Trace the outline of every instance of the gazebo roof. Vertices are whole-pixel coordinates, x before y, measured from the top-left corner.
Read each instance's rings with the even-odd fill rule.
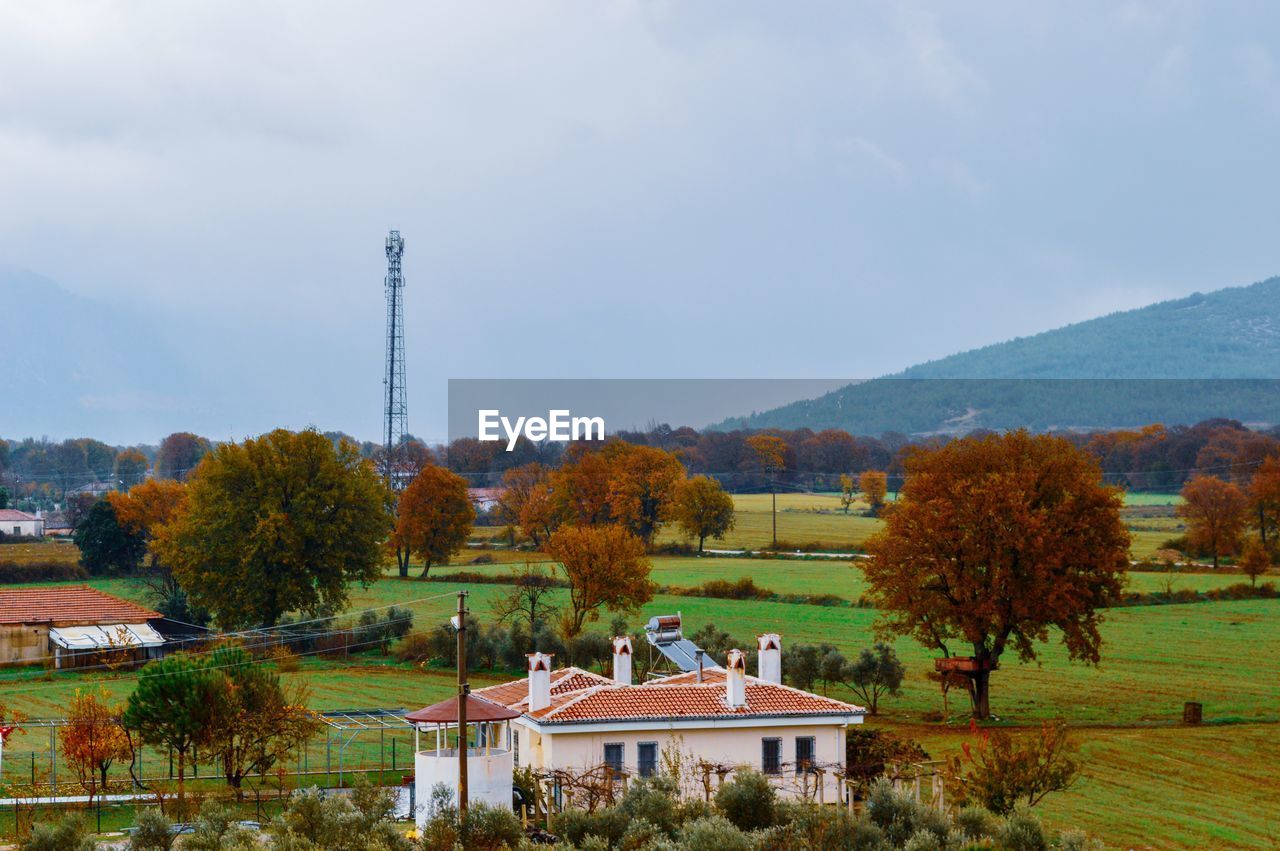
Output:
[[[466,723],[499,721],[519,718],[522,713],[470,694],[466,697]],[[457,721],[457,698],[450,698],[433,705],[407,714],[405,718],[408,722],[421,723],[444,723]]]

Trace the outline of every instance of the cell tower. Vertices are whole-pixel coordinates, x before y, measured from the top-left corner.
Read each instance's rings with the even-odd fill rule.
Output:
[[[400,490],[404,480],[397,469],[402,440],[407,430],[407,405],[406,400],[403,301],[404,282],[401,269],[404,242],[398,230],[391,230],[386,240],[385,248],[388,264],[385,288],[387,311],[386,363],[384,381],[385,400],[384,459],[384,474],[393,489]]]

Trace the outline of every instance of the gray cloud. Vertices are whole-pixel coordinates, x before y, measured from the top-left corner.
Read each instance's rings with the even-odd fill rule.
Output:
[[[376,436],[381,369],[382,236],[390,226],[405,232],[411,430],[443,435],[445,379],[478,376],[863,376],[1088,317],[1100,306],[1249,282],[1276,272],[1274,166],[1277,9],[1268,3],[915,4],[831,3],[797,7],[760,3],[30,3],[0,5],[0,261],[46,274],[74,292],[150,317],[191,360],[197,396],[219,399],[192,410],[190,427],[217,433],[312,423]],[[173,398],[170,388],[140,387],[114,400]],[[99,422],[85,410],[65,430],[91,433]]]

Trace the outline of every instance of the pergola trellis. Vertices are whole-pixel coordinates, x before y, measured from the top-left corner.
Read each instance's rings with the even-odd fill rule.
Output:
[[[320,713],[320,719],[326,727],[326,773],[331,773],[332,745],[335,733],[339,741],[338,754],[338,785],[343,785],[344,757],[347,747],[362,733],[375,730],[379,731],[379,771],[385,771],[384,747],[386,730],[398,732],[414,727],[405,717],[406,709],[367,708],[363,709],[352,709],[330,710]],[[304,765],[300,763],[298,774],[306,773]],[[393,753],[392,764],[395,764],[394,752],[395,742],[394,737],[392,741]]]

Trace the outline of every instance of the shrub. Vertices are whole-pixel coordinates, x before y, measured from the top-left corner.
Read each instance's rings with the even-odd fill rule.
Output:
[[[836,807],[817,807],[806,803],[779,802],[776,814],[777,825],[760,839],[771,848],[786,849],[798,848],[811,849],[880,849],[884,842],[883,833],[873,824],[853,818],[846,810]]]
[[[89,573],[80,565],[68,562],[46,561],[19,562],[6,560],[0,562],[0,584],[25,583],[51,581],[81,580],[89,578]]]
[[[1091,838],[1081,830],[1069,830],[1061,833],[1058,839],[1057,847],[1063,851],[1102,851],[1104,845],[1099,841]]]
[[[581,847],[588,837],[597,837],[603,839],[610,846],[618,844],[627,827],[627,818],[616,806],[591,812],[575,808],[569,808],[558,814],[553,821],[553,832],[570,842]]]
[[[752,851],[752,840],[728,819],[719,815],[710,815],[688,823],[681,831],[679,845],[681,851]]]
[[[1039,820],[1024,809],[1018,809],[1011,814],[997,832],[996,839],[999,846],[1007,851],[1047,851],[1049,844]]]
[[[643,821],[667,836],[673,836],[680,820],[680,815],[677,805],[678,787],[674,779],[666,776],[657,775],[652,777],[638,780],[631,785],[618,804],[618,808],[626,817],[634,822]]]
[[[128,848],[132,851],[169,851],[173,848],[175,840],[171,822],[157,809],[149,808],[138,812],[136,819],[136,829],[131,837]]]
[[[920,831],[924,830],[933,834],[941,841],[945,841],[949,828],[945,815],[923,804],[906,794],[896,792],[888,781],[880,780],[873,785],[868,802],[868,814],[871,821],[882,830],[887,840],[895,846],[902,846]]]
[[[396,646],[395,655],[400,661],[411,662],[421,662],[431,658],[433,647],[432,637],[424,632],[410,632]]]
[[[198,815],[192,824],[192,832],[183,838],[180,851],[240,851],[240,849],[255,849],[260,847],[256,833],[239,825],[233,810],[213,800],[206,800],[202,805]]]
[[[770,827],[774,824],[777,805],[777,793],[764,775],[754,771],[741,770],[734,773],[733,777],[719,788],[715,797],[716,806],[733,825],[743,830],[751,830]]]
[[[520,822],[509,808],[495,807],[482,803],[475,803],[470,805],[459,827],[459,837],[464,848],[479,851],[499,851],[517,846],[524,834]]]
[[[962,809],[956,813],[953,820],[956,827],[966,839],[979,839],[994,836],[999,825],[997,819],[988,811],[980,807],[970,806]]]
[[[36,824],[28,838],[18,846],[21,851],[94,851],[96,844],[90,835],[87,822],[78,815],[73,814],[65,817],[56,824]]]
[[[1020,802],[1032,807],[1049,794],[1070,788],[1083,767],[1069,739],[1066,725],[1062,722],[1046,723],[1036,733],[1015,739],[1004,730],[980,730],[971,723],[971,730],[979,736],[974,746],[963,744],[963,757],[953,757],[950,762],[950,775],[962,798],[982,806],[998,815],[1008,815]]]

